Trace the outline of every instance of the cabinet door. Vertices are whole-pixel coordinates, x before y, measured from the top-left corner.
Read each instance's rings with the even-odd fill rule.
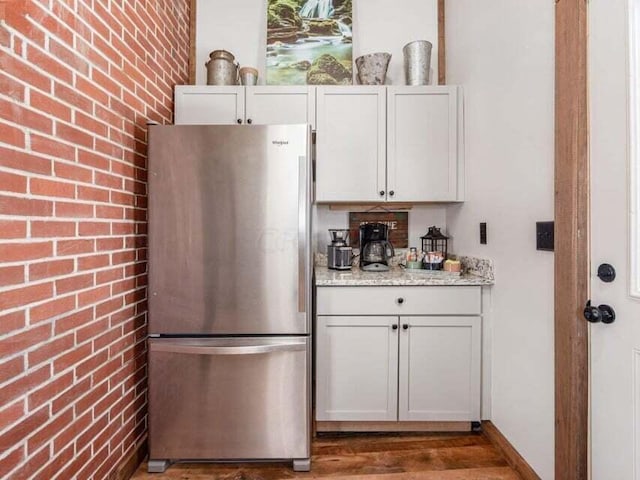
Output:
[[[195,124],[199,125],[212,124],[231,124],[244,123],[245,86],[175,86],[175,110],[174,121],[175,125],[184,124]]]
[[[389,198],[394,201],[451,201],[462,200],[462,149],[459,145],[459,108],[458,87],[441,86],[443,87],[388,87],[388,108],[387,121],[388,127],[387,182]]]
[[[317,87],[316,183],[316,202],[353,202],[386,200],[385,178],[386,174],[386,126],[385,122],[386,110],[386,87]]]
[[[400,317],[401,328],[400,334],[399,403],[399,420],[426,421],[478,421],[480,417],[481,317],[477,316],[467,317]]]
[[[374,421],[397,420],[398,329],[392,327],[398,323],[398,317],[364,316],[345,317],[341,316],[319,316],[317,320],[316,376],[316,420],[321,421]]]
[[[269,125],[292,124],[311,124],[315,130],[315,87],[297,87],[257,86],[255,87],[246,87],[246,122],[252,124]]]

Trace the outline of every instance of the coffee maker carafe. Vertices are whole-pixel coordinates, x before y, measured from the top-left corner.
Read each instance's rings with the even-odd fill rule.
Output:
[[[363,271],[389,271],[389,260],[394,254],[394,249],[392,245],[388,240],[388,229],[387,225],[380,223],[369,223],[360,226],[360,266]]]

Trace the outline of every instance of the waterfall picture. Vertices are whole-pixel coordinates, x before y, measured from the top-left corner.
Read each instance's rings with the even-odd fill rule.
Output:
[[[268,85],[347,85],[352,83],[352,0],[268,0],[266,81]]]

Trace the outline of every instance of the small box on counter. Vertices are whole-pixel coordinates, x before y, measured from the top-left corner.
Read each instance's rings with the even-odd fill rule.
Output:
[[[460,261],[454,260],[446,260],[444,263],[444,271],[457,273],[461,271],[461,265]]]

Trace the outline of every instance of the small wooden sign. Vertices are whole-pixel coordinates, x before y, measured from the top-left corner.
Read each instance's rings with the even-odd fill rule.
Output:
[[[387,225],[389,229],[389,242],[396,248],[408,248],[408,212],[388,212],[377,211],[373,212],[349,212],[350,244],[355,248],[360,248],[359,241],[359,233],[360,225],[370,223],[383,223]]]

